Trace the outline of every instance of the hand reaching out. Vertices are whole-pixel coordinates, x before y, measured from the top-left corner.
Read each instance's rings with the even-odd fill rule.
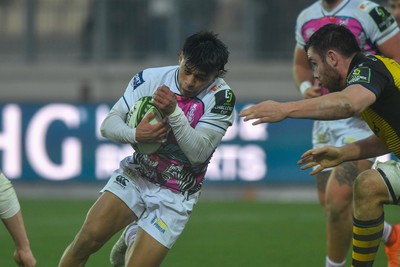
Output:
[[[341,152],[340,148],[330,146],[326,146],[321,148],[309,150],[303,154],[297,164],[302,165],[301,168],[303,170],[317,166],[310,174],[313,175],[320,172],[326,168],[337,166],[343,162],[343,155]]]
[[[268,100],[255,105],[244,110],[238,114],[242,117],[244,117],[244,121],[252,120],[253,118],[257,120],[251,124],[256,125],[261,123],[272,122],[277,122],[281,121],[287,117],[287,110],[283,109],[283,104],[275,101]]]

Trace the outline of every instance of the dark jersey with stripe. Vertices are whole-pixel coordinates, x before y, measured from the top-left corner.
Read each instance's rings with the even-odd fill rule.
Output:
[[[400,65],[391,59],[380,56],[368,55],[360,53],[355,56],[352,60],[347,78],[347,85],[355,84],[359,84],[372,92],[376,95],[376,101],[364,111],[362,112],[362,116],[372,130],[380,139],[384,141],[389,149],[400,159]]]

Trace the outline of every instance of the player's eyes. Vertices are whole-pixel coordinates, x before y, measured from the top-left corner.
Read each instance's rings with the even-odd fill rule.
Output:
[[[202,81],[200,82],[205,81],[206,78],[202,76],[199,77],[199,76],[194,77],[197,79],[195,80]]]

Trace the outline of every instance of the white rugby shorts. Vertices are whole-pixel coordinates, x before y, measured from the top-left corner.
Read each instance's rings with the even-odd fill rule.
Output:
[[[135,214],[138,218],[137,223],[142,229],[163,245],[169,249],[171,248],[181,234],[187,223],[194,207],[198,200],[200,195],[200,191],[188,196],[173,192],[136,175],[135,178],[130,175],[124,174],[121,169],[114,172],[106,185],[100,192],[108,191],[120,198]]]
[[[351,117],[351,118],[329,121],[314,121],[312,135],[312,142],[314,148],[319,148],[325,146],[333,146],[340,147],[345,145],[368,137],[373,134],[369,127],[365,121],[358,117]],[[370,162],[375,162],[376,158],[369,158]],[[328,168],[323,171],[329,171],[333,168]]]

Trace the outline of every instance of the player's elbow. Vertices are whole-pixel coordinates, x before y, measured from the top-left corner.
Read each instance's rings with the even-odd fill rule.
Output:
[[[354,116],[359,114],[360,112],[357,107],[349,103],[346,103],[342,105],[341,110],[343,114],[344,115],[348,117]]]
[[[198,151],[198,153],[191,153],[189,157],[188,155],[188,159],[193,167],[194,166],[195,166],[203,164],[208,161],[211,155],[208,150],[201,150],[203,151]]]
[[[188,158],[189,161],[192,166],[197,166],[203,164],[208,160],[209,156],[205,155],[202,153],[192,153]]]
[[[106,120],[104,120],[101,125],[100,128],[100,133],[102,137],[107,137],[107,132],[108,134],[107,129],[107,125]]]

